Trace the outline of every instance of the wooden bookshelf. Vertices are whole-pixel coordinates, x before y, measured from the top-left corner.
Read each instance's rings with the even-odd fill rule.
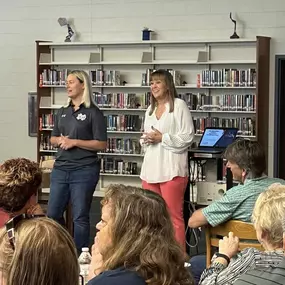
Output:
[[[221,40],[175,41],[118,42],[78,43],[59,43],[36,41],[37,59],[37,81],[38,111],[39,117],[53,113],[66,102],[65,85],[61,82],[51,83],[40,82],[40,75],[46,70],[52,69],[61,70],[83,69],[88,72],[99,70],[103,72],[120,71],[120,84],[93,84],[94,92],[105,94],[143,94],[149,91],[149,86],[142,85],[142,75],[147,70],[163,68],[178,71],[181,76],[181,82],[176,86],[179,94],[204,94],[213,99],[220,98],[224,95],[240,95],[251,94],[255,95],[255,109],[237,109],[231,108],[227,110],[216,108],[203,110],[203,108],[192,110],[193,120],[201,120],[205,118],[214,118],[231,120],[241,118],[255,121],[254,133],[238,134],[251,139],[257,139],[266,150],[268,150],[269,89],[270,38],[258,36],[254,39]],[[256,69],[255,77],[256,83],[245,86],[233,84],[229,86],[224,84],[208,85],[198,84],[197,75],[206,70],[210,72],[219,71],[228,69],[235,70],[240,74],[240,70]],[[98,187],[103,190],[109,182],[128,183],[129,179],[136,180],[135,184],[140,185],[139,175],[102,173]],[[107,115],[114,115],[131,114],[143,116],[147,106],[139,108],[117,108],[113,106],[101,106],[102,111]],[[99,157],[120,158],[127,161],[136,161],[139,166],[142,161],[143,153],[132,154],[128,153],[102,152]],[[37,156],[39,162],[42,155],[54,156],[54,150],[46,150],[41,147],[41,135],[49,133],[51,128],[46,126],[38,131]],[[124,131],[116,130],[108,130],[108,137],[119,138],[139,138],[141,130]],[[196,140],[201,137],[197,133]]]

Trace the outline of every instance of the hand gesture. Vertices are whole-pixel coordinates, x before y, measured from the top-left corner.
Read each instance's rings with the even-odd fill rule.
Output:
[[[101,254],[99,251],[96,241],[96,237],[95,236],[94,243],[92,246],[92,256],[91,263],[89,269],[89,273],[88,280],[92,279],[103,271],[102,264],[103,266],[103,259]]]
[[[234,235],[232,232],[229,232],[228,238],[226,235],[223,239],[222,238],[219,242],[219,253],[227,255],[230,259],[237,254],[239,245],[239,238],[235,236]]]
[[[59,147],[65,150],[67,150],[73,148],[75,146],[74,141],[73,139],[68,138],[68,136],[65,136],[61,135],[61,137],[59,137],[58,143]]]
[[[45,214],[43,210],[39,204],[38,203],[34,205],[31,205],[26,211],[27,214],[34,215],[43,215]]]
[[[143,138],[145,143],[148,144],[156,144],[161,142],[162,140],[162,133],[152,126],[152,131],[150,132],[144,133],[143,137],[141,138]]]

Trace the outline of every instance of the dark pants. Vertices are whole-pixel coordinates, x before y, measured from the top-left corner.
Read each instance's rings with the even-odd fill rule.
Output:
[[[200,278],[203,272],[206,268],[206,255],[195,255],[197,256],[193,256],[190,260],[191,267],[189,267],[193,277],[195,281],[195,285],[198,285]]]
[[[74,227],[74,239],[78,252],[81,252],[82,247],[88,247],[89,243],[90,227],[89,214],[93,196],[99,177],[99,165],[89,167],[82,167],[82,169],[67,171],[56,168],[53,169],[51,175],[50,194],[48,204],[47,216],[65,226],[63,215],[67,207],[69,200],[71,201]]]

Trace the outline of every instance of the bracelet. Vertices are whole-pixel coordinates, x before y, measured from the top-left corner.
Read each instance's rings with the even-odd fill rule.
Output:
[[[230,263],[230,259],[227,255],[220,253],[216,253],[216,257],[220,257],[224,258],[227,262],[229,264]]]

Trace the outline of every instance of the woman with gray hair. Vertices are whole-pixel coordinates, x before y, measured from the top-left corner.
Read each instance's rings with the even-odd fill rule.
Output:
[[[254,248],[247,248],[238,253],[239,239],[232,234],[234,233],[229,233],[228,237],[224,237],[219,244],[219,253],[227,256],[230,261],[229,263],[226,258],[214,256],[211,265],[203,273],[200,280],[200,285],[208,285],[219,284],[228,285],[232,284],[244,273],[250,270],[264,268],[276,265],[281,262],[284,256],[283,243],[283,230],[282,225],[285,215],[285,186],[275,183],[270,186],[266,191],[260,194],[255,204],[252,216],[252,220],[254,224],[259,242],[263,245],[265,251],[262,252]]]

